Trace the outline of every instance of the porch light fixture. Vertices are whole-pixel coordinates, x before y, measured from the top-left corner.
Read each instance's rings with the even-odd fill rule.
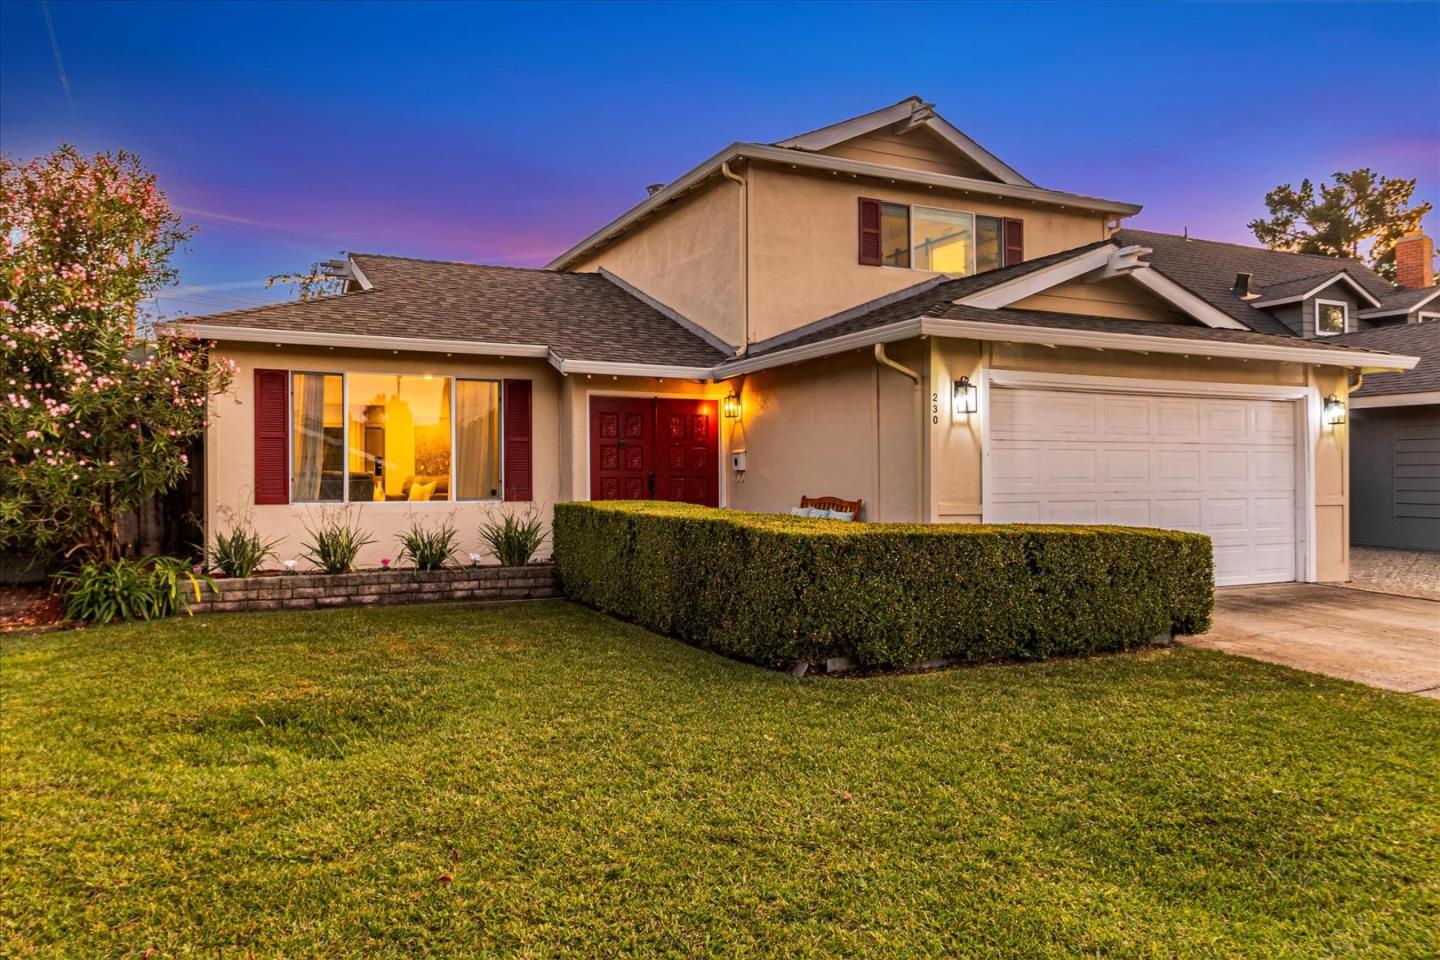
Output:
[[[962,377],[954,381],[953,388],[953,412],[955,416],[962,417],[974,413],[978,410],[978,388],[970,382],[969,377]]]
[[[1345,405],[1336,395],[1332,394],[1323,401],[1323,413],[1325,422],[1330,425],[1337,425],[1346,423],[1346,416]]]
[[[732,419],[739,418],[741,414],[741,402],[738,395],[732,393],[724,398],[721,402],[722,413],[725,418]]]

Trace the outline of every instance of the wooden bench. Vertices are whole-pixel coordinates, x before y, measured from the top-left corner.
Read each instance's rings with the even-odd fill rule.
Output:
[[[856,521],[860,519],[863,503],[863,499],[847,500],[831,496],[814,497],[802,496],[800,503],[800,508],[813,508],[851,513]]]

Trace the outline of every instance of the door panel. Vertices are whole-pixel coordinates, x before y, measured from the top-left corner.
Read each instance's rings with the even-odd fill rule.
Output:
[[[609,397],[592,397],[591,402],[590,431],[591,461],[591,500],[649,499],[653,468],[653,401],[639,398]]]
[[[1294,402],[1029,389],[995,388],[991,394],[990,507],[985,519],[992,522],[1117,523],[1200,531],[1213,538],[1217,584],[1293,581],[1297,573],[1296,538],[1296,410]]]
[[[718,435],[717,402],[713,400],[656,399],[657,443],[657,478],[655,498],[686,502],[709,506],[718,506]]]

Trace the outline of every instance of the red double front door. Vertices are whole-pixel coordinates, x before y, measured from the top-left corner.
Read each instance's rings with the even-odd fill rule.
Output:
[[[718,506],[718,438],[717,401],[710,400],[615,397],[591,397],[590,413],[591,500],[654,499]]]

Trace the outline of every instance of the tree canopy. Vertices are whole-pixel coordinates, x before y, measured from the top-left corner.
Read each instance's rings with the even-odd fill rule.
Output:
[[[0,548],[36,554],[75,554],[105,562],[121,553],[119,522],[121,515],[178,483],[189,469],[187,450],[208,424],[208,397],[229,387],[234,365],[210,355],[206,345],[173,328],[150,332],[145,302],[177,278],[171,255],[191,234],[137,157],[123,152],[86,157],[68,145],[23,165],[0,155],[0,416]]]
[[[1265,202],[1271,218],[1251,221],[1248,225],[1257,239],[1271,249],[1361,259],[1387,278],[1394,279],[1394,244],[1409,232],[1416,230],[1433,205],[1428,202],[1410,207],[1417,180],[1385,177],[1367,168],[1334,173],[1334,182],[1316,185],[1304,178],[1297,189],[1285,183],[1266,193]]]

